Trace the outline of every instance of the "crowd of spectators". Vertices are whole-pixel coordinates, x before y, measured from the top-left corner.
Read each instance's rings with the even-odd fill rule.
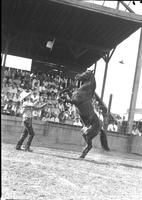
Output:
[[[77,82],[70,78],[63,77],[60,75],[55,75],[43,73],[36,73],[10,68],[5,67],[4,74],[1,91],[1,113],[3,114],[15,116],[22,116],[22,103],[20,100],[20,96],[23,91],[31,93],[30,97],[33,102],[38,102],[39,105],[43,104],[47,102],[47,105],[43,108],[39,110],[33,110],[33,118],[44,121],[50,121],[64,123],[78,126],[82,126],[79,115],[74,105],[68,104],[65,107],[64,104],[60,99],[60,92],[64,89],[69,86],[74,89],[78,88],[81,83]],[[121,133],[127,133],[127,121],[121,119],[118,123],[114,122],[110,123],[108,127],[108,131],[116,132]],[[140,124],[135,123],[134,125],[132,134],[142,136],[142,122],[138,123]],[[102,117],[98,109],[97,113],[101,121],[103,121]],[[97,105],[94,100],[94,106],[97,112]]]
[[[51,121],[70,124],[74,125],[81,126],[80,118],[74,105],[67,104],[68,109],[66,109],[62,101],[58,100],[59,98],[60,91],[67,87],[71,85],[74,89],[78,86],[78,82],[76,86],[74,79],[65,78],[58,75],[54,75],[42,73],[34,73],[26,71],[9,68],[5,68],[1,94],[1,113],[14,116],[22,116],[21,106],[22,108],[22,103],[20,100],[20,95],[23,91],[27,92],[31,92],[30,97],[34,103],[35,101],[39,104],[47,103],[47,106],[37,111],[33,111],[33,118],[36,119],[46,121]]]
[[[128,121],[121,119],[123,120],[118,120],[116,124],[116,122],[113,122],[108,125],[108,129],[107,130],[111,132],[114,132],[122,134],[128,134]],[[140,121],[134,121],[133,124],[132,131],[132,135],[135,135],[142,136],[142,120]]]

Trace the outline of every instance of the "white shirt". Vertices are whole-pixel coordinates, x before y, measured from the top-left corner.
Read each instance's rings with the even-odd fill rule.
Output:
[[[82,126],[82,124],[79,120],[79,122],[76,121],[72,124],[78,126]]]
[[[37,95],[31,95],[31,97],[33,101],[34,102],[39,101],[39,95],[35,94]]]
[[[113,124],[109,124],[108,129],[106,130],[111,131],[117,132],[118,128],[117,125]]]
[[[23,112],[23,119],[28,118],[32,118],[33,114],[32,115],[33,111],[33,108],[31,108],[35,105],[33,103],[29,101],[25,101],[22,106]],[[30,106],[32,107],[29,107]]]

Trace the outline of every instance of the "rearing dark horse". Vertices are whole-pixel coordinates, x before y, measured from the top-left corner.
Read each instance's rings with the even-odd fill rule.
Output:
[[[92,71],[87,71],[79,75],[78,73],[76,76],[76,80],[82,81],[83,83],[82,85],[77,91],[73,92],[72,97],[71,99],[65,99],[65,102],[73,104],[78,108],[79,114],[83,123],[82,134],[83,137],[87,144],[87,145],[84,149],[81,156],[79,157],[83,158],[85,157],[87,153],[91,150],[92,146],[92,140],[100,131],[100,137],[102,148],[107,151],[109,150],[107,139],[106,135],[103,129],[99,119],[97,115],[94,111],[93,105],[92,104],[92,100],[96,87],[96,83],[94,75]]]

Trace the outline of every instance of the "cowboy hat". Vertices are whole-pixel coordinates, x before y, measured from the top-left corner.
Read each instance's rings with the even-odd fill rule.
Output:
[[[22,101],[23,100],[31,94],[31,92],[28,92],[22,91],[20,95],[20,101]]]

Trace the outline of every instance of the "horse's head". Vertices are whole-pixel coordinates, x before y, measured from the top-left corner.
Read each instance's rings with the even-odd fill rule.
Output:
[[[85,82],[91,80],[91,78],[94,78],[94,75],[92,71],[90,70],[88,70],[80,74],[77,74],[75,78],[77,80]]]

